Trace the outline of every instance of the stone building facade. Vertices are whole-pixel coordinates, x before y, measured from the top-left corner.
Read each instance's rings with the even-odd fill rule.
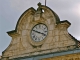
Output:
[[[0,55],[0,60],[1,60],[1,56]]]
[[[62,21],[61,22],[58,16],[53,10],[46,6],[42,5],[40,4],[42,3],[38,3],[38,7],[36,11],[33,7],[32,7],[27,10],[22,14],[17,23],[16,26],[15,30],[14,30],[7,32],[10,37],[11,35],[12,39],[10,44],[4,52],[3,50],[2,56],[2,60],[80,60],[80,50],[78,44],[79,43],[77,39],[76,39],[70,34],[69,34],[67,30],[68,28],[71,24],[70,22],[66,20]]]

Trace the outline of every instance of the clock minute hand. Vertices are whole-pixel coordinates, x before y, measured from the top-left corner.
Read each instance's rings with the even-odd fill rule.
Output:
[[[35,32],[39,33],[41,33],[35,30],[32,30]]]
[[[35,30],[32,30],[45,36],[47,35],[45,34]]]

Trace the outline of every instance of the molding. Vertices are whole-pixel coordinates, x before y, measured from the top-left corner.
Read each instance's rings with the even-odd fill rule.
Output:
[[[17,60],[21,59],[19,60],[25,59],[29,60],[29,59],[33,60],[37,60],[45,58],[49,58],[53,57],[66,55],[71,54],[80,54],[80,49],[76,49],[67,51],[57,52],[53,53],[55,52],[51,53],[44,54],[38,55],[37,55],[26,57],[27,56],[23,57],[15,58],[12,60]]]

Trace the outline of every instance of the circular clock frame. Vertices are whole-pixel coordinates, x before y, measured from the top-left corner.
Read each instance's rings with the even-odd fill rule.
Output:
[[[40,23],[35,25],[34,25],[30,33],[30,39],[31,37],[30,42],[32,45],[38,46],[44,43],[44,41],[45,41],[48,34],[48,28],[46,24]]]

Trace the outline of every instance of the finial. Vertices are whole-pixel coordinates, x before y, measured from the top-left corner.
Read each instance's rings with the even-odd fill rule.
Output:
[[[37,11],[42,11],[41,5],[40,1],[37,5],[38,5],[38,7]]]
[[[37,11],[38,12],[36,13],[41,15],[42,14],[42,10],[41,6],[42,6],[40,2],[36,5],[38,5]]]
[[[41,5],[40,1],[37,5],[40,7]]]

